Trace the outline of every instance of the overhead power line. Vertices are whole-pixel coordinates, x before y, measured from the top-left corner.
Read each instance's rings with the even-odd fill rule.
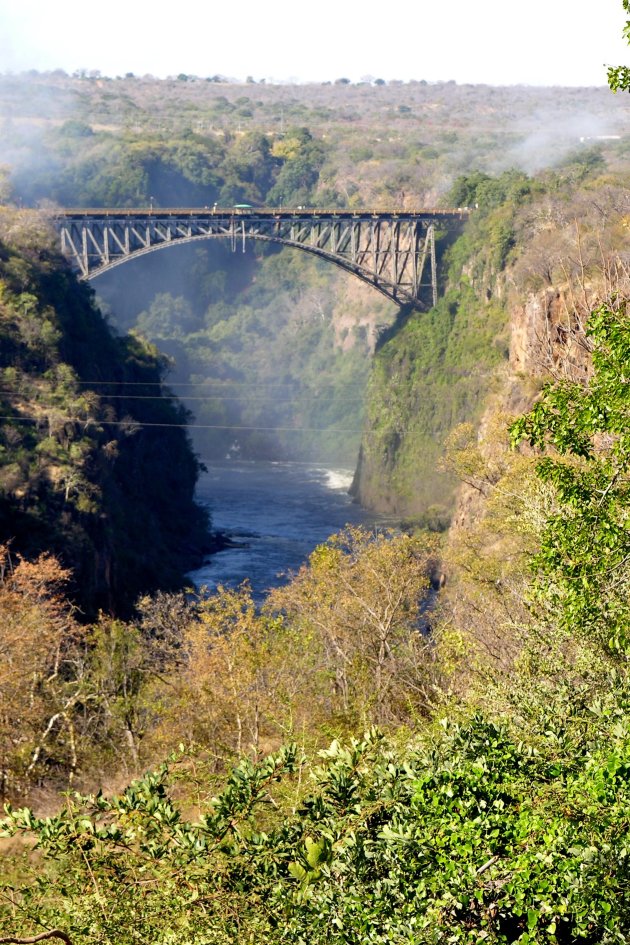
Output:
[[[226,386],[282,387],[308,386],[302,384],[298,384],[294,381],[279,382],[257,381],[240,381],[228,379],[210,379],[205,380],[184,382],[154,381],[129,381],[117,379],[100,379],[84,380],[72,379],[72,383],[80,385],[96,385],[94,384],[141,386],[180,387],[185,386],[202,387],[207,384]],[[345,386],[349,387],[365,385],[356,382]],[[320,387],[332,387],[336,385],[329,384],[316,386]]]
[[[137,428],[169,428],[186,430],[191,429],[210,429],[234,431],[285,432],[306,432],[330,434],[361,434],[364,430],[345,428],[331,428],[264,426],[242,426],[211,424],[151,422],[144,422],[133,419],[113,421],[93,418],[77,418],[67,417],[64,422],[74,422],[84,424],[94,424],[100,426],[109,426]],[[5,416],[0,416],[0,421],[23,422],[45,422],[45,417]]]
[[[253,404],[257,405],[261,403],[261,397],[255,399],[235,396],[226,396],[220,395],[208,394],[204,396],[196,396],[186,397],[186,401],[219,401],[240,402],[246,404]],[[132,400],[156,400],[165,403],[166,401],[165,397],[161,395],[119,394],[107,394],[98,396],[104,396],[107,400],[115,399]],[[17,397],[23,399],[25,395],[15,391],[0,391],[0,397]],[[303,401],[282,399],[281,403],[286,406],[293,405],[299,405]],[[359,404],[364,401],[358,398],[349,400],[344,397],[344,404]]]

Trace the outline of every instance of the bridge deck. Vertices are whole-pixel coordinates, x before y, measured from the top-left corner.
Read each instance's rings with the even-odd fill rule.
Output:
[[[237,217],[246,219],[269,218],[281,220],[299,217],[312,219],[353,220],[363,219],[384,220],[392,219],[405,220],[414,220],[425,219],[450,221],[464,219],[470,212],[469,208],[445,209],[430,208],[424,209],[340,209],[299,207],[295,208],[239,207],[231,207],[221,208],[217,206],[196,208],[160,208],[153,206],[140,208],[66,208],[55,211],[55,217],[70,219],[100,218],[105,217],[119,219],[145,219],[149,217],[171,218],[194,217]]]

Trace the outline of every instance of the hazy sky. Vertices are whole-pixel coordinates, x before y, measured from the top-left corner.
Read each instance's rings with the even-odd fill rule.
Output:
[[[355,80],[367,75],[389,79],[419,79],[500,84],[605,85],[605,64],[630,63],[630,51],[620,36],[625,18],[621,0],[476,0],[414,0],[360,0],[161,0],[107,0],[106,4],[79,0],[0,0],[0,71],[97,69],[111,76],[129,72],[165,76],[182,72],[204,76],[218,73],[241,80],[250,75],[257,79],[320,81],[346,77]]]

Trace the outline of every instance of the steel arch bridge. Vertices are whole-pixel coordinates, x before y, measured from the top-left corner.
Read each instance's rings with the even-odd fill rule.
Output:
[[[310,209],[265,209],[242,206],[224,209],[215,206],[200,208],[66,209],[55,212],[55,224],[60,236],[62,250],[78,270],[82,279],[91,279],[137,256],[173,245],[214,238],[228,239],[234,251],[245,248],[248,239],[276,242],[305,251],[324,259],[355,275],[400,305],[409,304],[421,308],[437,302],[435,230],[453,227],[468,215],[468,209],[407,211]]]

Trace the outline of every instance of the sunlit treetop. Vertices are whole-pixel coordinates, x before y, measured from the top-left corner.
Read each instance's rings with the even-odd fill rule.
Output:
[[[609,66],[607,72],[608,85],[613,92],[622,91],[630,91],[630,67],[626,66],[619,66],[617,67]],[[630,19],[627,19],[623,31],[623,36],[630,46]],[[626,13],[630,16],[630,0],[622,0],[623,7]]]

